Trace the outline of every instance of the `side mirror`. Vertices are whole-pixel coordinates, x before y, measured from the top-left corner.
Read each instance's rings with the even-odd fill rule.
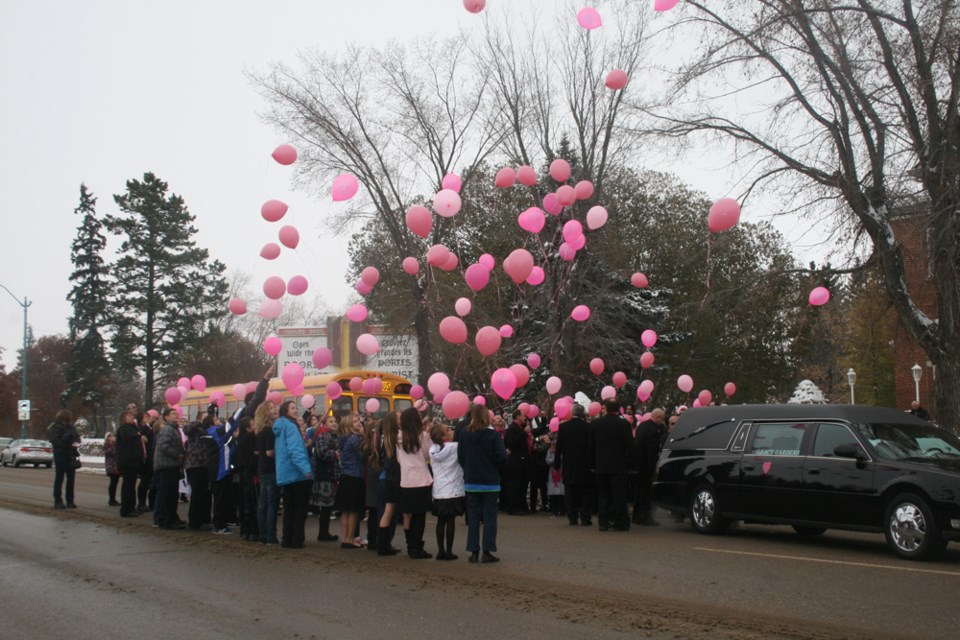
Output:
[[[841,444],[836,446],[834,450],[834,455],[843,458],[849,458],[857,460],[866,460],[866,456],[862,449],[858,445],[849,443],[845,444]]]

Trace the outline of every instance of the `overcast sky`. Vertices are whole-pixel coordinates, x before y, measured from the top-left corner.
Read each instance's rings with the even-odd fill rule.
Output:
[[[479,26],[479,18],[464,11],[461,0],[315,0],[311,2],[284,0],[166,0],[157,3],[138,0],[10,0],[0,3],[0,75],[4,88],[0,106],[0,188],[5,226],[0,251],[0,282],[20,298],[30,298],[29,320],[37,337],[67,331],[70,248],[80,217],[73,215],[82,181],[97,195],[99,214],[117,211],[111,195],[124,192],[126,181],[151,170],[181,196],[197,219],[198,243],[232,268],[252,272],[257,284],[273,270],[306,275],[332,311],[343,310],[353,291],[344,283],[347,238],[334,236],[326,223],[335,205],[291,191],[289,170],[270,159],[270,152],[285,140],[257,118],[264,105],[243,72],[266,70],[273,61],[295,62],[297,50],[316,48],[333,51],[348,43],[373,44],[430,33],[449,34]],[[282,258],[268,268],[257,258],[260,247],[275,234],[259,216],[260,204],[268,198],[283,198],[291,207],[285,222],[298,226],[303,240],[295,255]],[[12,369],[22,342],[22,308],[0,290],[0,344],[3,362]],[[729,196],[726,176],[689,168],[677,171],[681,177],[715,197]],[[488,10],[500,1],[518,7],[552,8],[554,0],[489,0]]]

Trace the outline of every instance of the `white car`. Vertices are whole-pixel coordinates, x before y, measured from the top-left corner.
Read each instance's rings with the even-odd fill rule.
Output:
[[[35,468],[43,465],[50,469],[53,463],[52,445],[49,441],[29,440],[14,440],[0,455],[0,461],[4,467],[11,465],[18,467],[24,464],[33,464]]]

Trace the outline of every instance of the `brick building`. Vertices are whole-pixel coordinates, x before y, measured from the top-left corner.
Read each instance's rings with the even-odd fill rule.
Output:
[[[901,248],[907,288],[917,306],[932,319],[937,318],[937,292],[930,267],[928,245],[930,235],[928,214],[907,213],[892,220],[892,227]],[[919,384],[919,397],[921,405],[929,411],[932,419],[936,421],[933,390],[936,370],[921,347],[912,338],[899,320],[899,315],[895,313],[896,323],[894,331],[894,375],[896,406],[907,410],[915,397],[916,388],[911,369],[917,363],[921,368],[921,378]]]

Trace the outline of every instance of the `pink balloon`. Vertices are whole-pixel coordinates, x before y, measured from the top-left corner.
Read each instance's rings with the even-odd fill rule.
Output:
[[[405,218],[406,224],[410,231],[422,238],[426,238],[429,234],[433,225],[433,220],[432,215],[426,207],[419,205],[414,205],[407,210]]]
[[[608,73],[604,84],[611,90],[619,90],[624,88],[628,81],[628,75],[626,71],[619,69],[614,69]]]
[[[352,174],[340,174],[333,181],[331,192],[333,201],[337,202],[349,200],[355,196],[359,187],[357,179]]]
[[[736,385],[732,382],[727,382],[724,386],[724,393],[728,398],[734,396],[737,390]]]
[[[573,205],[576,201],[576,192],[574,188],[568,185],[563,185],[558,188],[556,192],[556,197],[558,202],[561,206],[566,207]]]
[[[478,406],[484,406],[486,405],[486,401],[485,397],[481,395],[478,395],[473,398],[473,403]]]
[[[450,382],[449,377],[444,373],[440,372],[436,372],[428,378],[427,387],[432,395],[437,395],[448,391],[450,387]]]
[[[264,282],[263,287],[263,291],[266,297],[270,299],[277,300],[283,296],[286,292],[286,284],[284,280],[277,276],[270,276]]]
[[[693,380],[690,375],[685,374],[678,377],[677,381],[677,385],[680,390],[685,393],[689,393],[693,387]]]
[[[355,376],[350,379],[348,384],[348,388],[353,392],[360,392],[363,387],[363,380],[359,376]]]
[[[649,393],[653,393],[652,392],[654,388],[654,384],[652,380],[647,379],[642,381],[638,387],[645,390]]]
[[[560,423],[560,419],[557,417],[555,417],[550,420],[549,424],[549,428],[550,432],[555,432],[559,430]]]
[[[644,274],[640,272],[635,272],[631,277],[631,282],[633,286],[642,289],[648,287],[649,283],[648,279]]]
[[[375,398],[370,398],[366,400],[364,406],[365,412],[369,414],[374,414],[378,412],[380,408],[381,404],[379,399]]]
[[[282,305],[278,300],[269,299],[262,301],[257,314],[262,318],[267,319],[273,319],[280,315],[282,311]]]
[[[523,415],[528,417],[530,407],[530,403],[523,402],[518,405],[517,410]]]
[[[296,228],[290,225],[285,225],[278,231],[278,238],[283,245],[291,249],[296,249],[300,240],[299,232]]]
[[[492,255],[485,253],[480,256],[477,263],[482,266],[489,271],[491,271],[495,268],[496,262]]]
[[[588,414],[593,417],[600,415],[602,408],[602,406],[600,402],[595,401],[590,403],[588,410]]]
[[[291,145],[287,144],[283,144],[276,148],[271,155],[276,162],[281,165],[288,166],[292,164],[297,160],[298,154],[297,150]]]
[[[372,291],[373,287],[369,285],[361,280],[360,280],[355,284],[355,289],[360,295],[364,296],[369,295]]]
[[[332,351],[328,348],[324,347],[315,348],[311,359],[314,366],[318,369],[323,369],[332,363],[333,357]]]
[[[383,390],[383,381],[377,377],[373,377],[362,381],[362,389],[365,394],[371,395],[380,394]]]
[[[424,388],[420,385],[412,385],[410,392],[411,397],[415,400],[422,398],[424,394]]]
[[[466,342],[467,338],[467,326],[461,318],[454,316],[449,316],[441,320],[439,327],[440,334],[443,339],[452,344],[462,344]]]
[[[369,356],[378,352],[380,348],[379,343],[376,337],[368,333],[359,335],[356,341],[356,345],[359,352],[364,355]]]
[[[309,289],[309,284],[306,278],[301,275],[296,275],[291,277],[287,284],[287,293],[293,296],[298,296],[303,294]]]
[[[483,264],[474,264],[467,267],[464,276],[467,285],[473,292],[478,292],[485,288],[489,282],[490,278],[490,272]]]
[[[543,228],[545,224],[545,216],[543,210],[537,207],[531,207],[518,215],[518,224],[522,229],[531,233],[539,233]]]
[[[569,243],[563,242],[559,248],[558,253],[561,259],[568,262],[572,261],[575,259],[577,251]]]
[[[581,223],[576,220],[569,220],[564,224],[563,231],[563,237],[566,242],[573,245],[572,241],[583,234],[583,228]]]
[[[301,400],[301,404],[304,408],[308,410],[314,407],[316,403],[316,400],[314,396],[310,394],[307,394],[302,396]]]
[[[594,9],[590,7],[585,7],[578,12],[577,17],[578,24],[585,29],[592,30],[602,26],[602,20],[598,12]]]
[[[554,216],[558,215],[563,211],[563,207],[558,200],[556,194],[550,193],[543,197],[543,209],[549,214]]]
[[[522,249],[516,249],[503,261],[503,269],[512,280],[518,285],[524,282],[531,272],[533,267],[533,258],[529,251]]]
[[[451,173],[444,176],[441,182],[442,189],[447,189],[459,193],[462,186],[462,179],[456,174]]]
[[[454,216],[460,211],[462,204],[461,199],[457,192],[449,189],[443,189],[436,194],[433,202],[434,208],[438,215],[449,218]]]
[[[808,299],[811,306],[821,306],[827,303],[830,299],[831,295],[828,289],[824,287],[817,287],[810,291]]]
[[[517,173],[517,179],[523,186],[535,186],[537,183],[537,176],[535,170],[529,166],[525,165],[518,168]]]
[[[698,395],[698,399],[702,406],[708,406],[712,400],[712,394],[709,390],[705,389],[700,391]]]
[[[440,267],[444,265],[448,259],[450,254],[449,250],[443,244],[436,244],[429,249],[427,255],[427,261],[431,266]]]
[[[517,387],[517,382],[515,374],[510,369],[500,368],[493,373],[491,379],[491,386],[495,393],[503,400],[508,400],[513,394]]]
[[[541,358],[537,353],[532,353],[527,356],[526,360],[530,369],[536,369],[540,367],[541,363]]]
[[[277,336],[269,336],[264,340],[263,349],[269,356],[277,356],[280,352],[282,348],[282,342]]]
[[[564,399],[557,399],[554,404],[554,412],[556,419],[565,420],[571,416],[572,411],[572,407],[570,403]]]
[[[245,389],[246,389],[246,393],[252,393],[256,391],[258,385],[258,381],[251,381],[246,384]]]
[[[497,352],[502,343],[502,339],[497,328],[490,326],[485,326],[477,331],[475,338],[475,344],[478,351],[484,356],[490,356]]]
[[[346,316],[351,322],[363,322],[368,316],[368,310],[363,304],[355,304],[347,311]]]
[[[621,388],[626,384],[627,378],[626,374],[623,372],[617,371],[619,372],[615,372],[612,378],[613,384],[616,388]]]
[[[165,390],[164,396],[166,403],[170,405],[174,405],[180,402],[181,398],[180,390],[176,387],[170,387]]]
[[[504,324],[499,329],[499,335],[503,338],[509,338],[513,336],[514,332],[512,325]]]
[[[569,179],[571,174],[571,168],[568,162],[562,159],[556,159],[550,163],[549,170],[550,176],[557,182],[563,183]]]
[[[281,373],[281,379],[284,385],[290,390],[294,389],[302,383],[304,378],[304,370],[299,364],[291,362],[285,365]]]
[[[332,381],[327,384],[326,389],[326,395],[328,399],[332,401],[338,399],[342,394],[342,387],[336,381]]]
[[[526,280],[526,283],[533,286],[537,286],[541,284],[545,281],[545,274],[544,269],[538,266],[534,266],[530,274]]]
[[[415,257],[406,257],[402,263],[402,268],[407,274],[415,276],[419,273],[419,264]]]
[[[203,393],[206,389],[207,383],[205,377],[199,374],[197,374],[191,377],[191,386],[199,392]]]
[[[560,378],[555,376],[552,376],[547,379],[545,387],[549,395],[554,395],[559,392],[562,387],[562,382]]]
[[[260,256],[265,259],[269,260],[273,260],[280,256],[281,252],[281,247],[277,244],[272,242],[264,245],[260,252]]]
[[[507,167],[502,167],[497,173],[495,177],[495,186],[499,188],[505,188],[512,187],[516,182],[516,172],[514,169]]]
[[[717,201],[711,206],[708,216],[708,227],[711,232],[722,232],[730,229],[738,223],[740,215],[740,206],[735,199],[728,198],[724,198]]]
[[[573,239],[573,240],[569,245],[574,251],[578,251],[584,248],[586,241],[586,235],[581,235]]]
[[[613,386],[607,385],[602,388],[601,393],[601,400],[607,400],[612,399],[616,397],[616,390]]]
[[[455,303],[455,311],[459,316],[463,317],[469,314],[472,309],[472,305],[471,301],[467,298],[461,297]]]
[[[575,194],[577,200],[585,200],[591,198],[595,190],[593,183],[586,180],[581,181],[577,182],[574,188]]]
[[[516,381],[516,388],[521,388],[527,385],[530,379],[530,373],[528,368],[524,365],[519,363],[510,366],[509,369],[513,374]]]
[[[229,311],[235,315],[239,316],[244,315],[247,311],[247,306],[245,301],[241,299],[237,298],[233,298],[228,302],[228,307]]]
[[[663,12],[668,11],[674,8],[677,4],[679,0],[655,0],[654,5],[654,10],[659,12]]]
[[[642,331],[641,338],[641,342],[644,346],[648,348],[652,348],[656,344],[658,340],[658,336],[656,332],[650,329]]]
[[[209,399],[211,403],[212,403],[219,407],[223,406],[225,402],[225,395],[223,391],[217,390],[210,393]]]
[[[698,408],[703,406],[698,397],[696,400],[695,398],[692,404],[692,408]]]
[[[379,282],[380,278],[380,273],[376,268],[372,266],[367,266],[361,273],[361,279],[365,282],[371,286],[375,286]]]
[[[570,317],[574,320],[578,322],[583,322],[589,319],[591,313],[590,308],[586,305],[578,305],[571,311]]]
[[[447,418],[452,420],[456,420],[464,416],[469,410],[470,404],[470,400],[466,393],[456,390],[449,393],[442,401],[442,409]]]
[[[640,364],[643,369],[650,368],[654,364],[655,358],[653,353],[649,351],[645,351],[640,358]]]
[[[587,212],[587,225],[590,230],[595,230],[604,226],[608,219],[608,212],[603,206],[594,206]]]
[[[487,0],[463,0],[463,4],[466,10],[470,12],[475,14],[481,12],[484,8]],[[444,411],[449,417],[449,412]]]
[[[457,268],[459,264],[459,260],[456,254],[450,251],[446,260],[439,268],[444,271],[452,271]]]
[[[263,218],[269,222],[276,222],[283,218],[289,208],[285,203],[279,200],[272,199],[265,202],[261,208],[261,214]]]
[[[648,401],[651,395],[650,391],[642,388],[638,388],[636,394],[639,401],[644,403]]]
[[[602,374],[605,368],[605,363],[601,358],[597,357],[592,359],[589,364],[589,368],[594,375],[599,376]]]
[[[238,384],[233,385],[232,389],[231,389],[233,397],[237,400],[242,401],[246,394],[246,386],[243,384],[238,383]]]

